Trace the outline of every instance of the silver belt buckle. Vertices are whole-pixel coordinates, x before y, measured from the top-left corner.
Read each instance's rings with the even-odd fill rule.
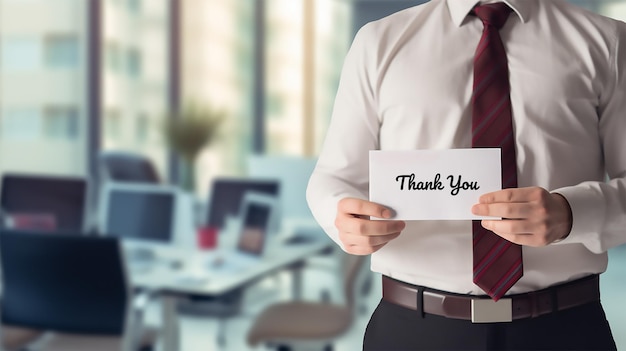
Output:
[[[489,323],[508,322],[512,322],[512,299],[508,298],[502,298],[496,302],[491,299],[472,299],[471,304],[471,311],[472,323]]]

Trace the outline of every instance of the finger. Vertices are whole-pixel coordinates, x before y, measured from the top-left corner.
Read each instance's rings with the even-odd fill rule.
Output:
[[[533,203],[523,202],[525,203],[501,203],[479,204],[472,206],[472,213],[479,216],[488,216],[505,218],[510,219],[522,219],[529,218],[537,206]]]
[[[506,240],[518,245],[527,246],[535,246],[530,244],[533,240],[533,235],[528,233],[522,234],[499,233],[498,233],[494,233]]]
[[[521,234],[501,234],[495,233],[498,235],[507,240],[511,242],[522,246],[537,247],[542,247],[548,245],[553,241],[544,236],[527,233]]]
[[[368,255],[373,253],[377,251],[386,245],[388,243],[386,243],[373,247],[353,246],[349,246],[345,247],[346,252],[353,255]]]
[[[405,222],[401,221],[379,220],[371,220],[352,217],[348,215],[349,217],[340,218],[338,221],[338,229],[342,230],[348,233],[350,233],[371,236],[377,236],[390,234],[402,231],[405,227]]]
[[[539,200],[548,192],[540,187],[528,187],[526,188],[513,188],[500,190],[482,195],[479,199],[479,203],[483,204],[496,203],[504,203],[527,202]]]
[[[396,238],[401,234],[398,232],[392,234],[377,236],[366,236],[355,234],[348,233],[344,233],[341,237],[342,241],[345,245],[352,246],[364,246],[373,247],[381,245],[386,243]]]
[[[481,221],[481,225],[486,229],[490,230],[497,234],[507,234],[514,235],[518,234],[537,233],[540,228],[534,223],[528,220],[520,219],[506,220],[485,220]]]
[[[373,216],[374,217],[387,219],[393,217],[392,211],[382,205],[378,204],[365,200],[353,198],[346,198],[339,201],[338,208],[339,212],[355,215]]]
[[[508,240],[517,244],[525,246],[540,247],[548,245],[558,238],[548,234],[547,225],[545,222],[538,222],[534,223],[526,220],[506,220],[504,221],[484,221],[483,227]]]

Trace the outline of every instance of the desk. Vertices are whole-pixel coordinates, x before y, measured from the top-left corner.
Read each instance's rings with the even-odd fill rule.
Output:
[[[182,264],[182,268],[176,269],[166,264],[159,263],[148,269],[129,270],[131,283],[135,287],[145,289],[158,294],[162,297],[164,344],[164,350],[175,351],[180,350],[180,337],[177,310],[178,299],[187,295],[192,295],[206,297],[216,297],[252,284],[267,276],[283,270],[290,270],[294,275],[292,290],[294,299],[299,299],[301,295],[301,270],[307,259],[332,248],[334,244],[326,236],[319,239],[298,244],[275,244],[257,264],[234,274],[222,274],[214,276],[209,276],[207,271],[206,281],[195,283],[186,282],[181,278],[190,273],[198,274],[194,269],[199,261],[206,261],[206,255],[201,252],[184,249],[169,249],[158,253],[159,260],[168,261],[178,261]],[[189,266],[193,271],[186,270]]]

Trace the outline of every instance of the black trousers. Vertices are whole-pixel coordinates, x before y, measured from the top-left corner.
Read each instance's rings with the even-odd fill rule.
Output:
[[[453,319],[429,314],[422,315],[415,311],[382,300],[373,314],[365,332],[363,350],[372,351],[447,350],[616,350],[616,346],[602,306],[597,302],[534,318],[516,320],[510,323],[474,324],[470,321]]]

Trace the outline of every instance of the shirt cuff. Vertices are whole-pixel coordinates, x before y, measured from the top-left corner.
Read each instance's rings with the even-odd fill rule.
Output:
[[[593,252],[599,253],[603,252],[600,240],[600,234],[604,221],[604,210],[605,202],[600,192],[585,184],[581,185],[561,188],[551,192],[561,194],[567,200],[570,206],[572,215],[572,227],[569,234],[566,238],[552,244],[557,245],[576,243],[581,243]]]

